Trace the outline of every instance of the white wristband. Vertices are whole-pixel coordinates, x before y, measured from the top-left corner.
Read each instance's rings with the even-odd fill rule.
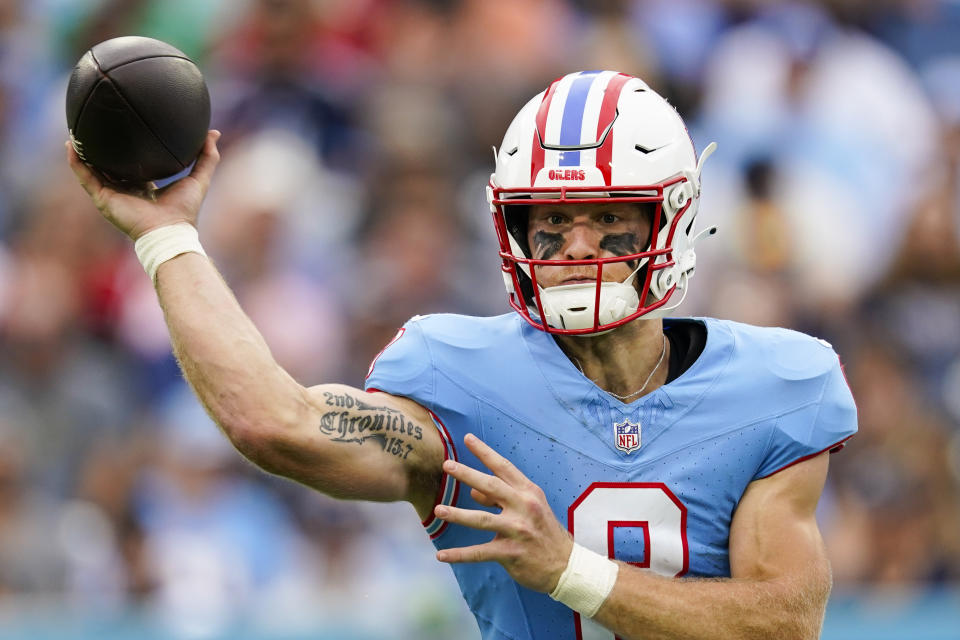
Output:
[[[619,569],[619,565],[605,557],[578,544],[574,543],[566,568],[562,574],[555,589],[549,594],[551,598],[564,604],[588,618],[592,618],[609,595],[616,581]]]
[[[207,256],[200,243],[197,229],[186,221],[174,224],[160,227],[152,230],[137,239],[135,243],[135,250],[138,258],[152,282],[156,281],[157,270],[161,264],[184,253],[192,252]]]

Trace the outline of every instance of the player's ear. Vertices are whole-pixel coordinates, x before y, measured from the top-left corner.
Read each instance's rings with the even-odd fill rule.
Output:
[[[508,230],[520,246],[527,258],[532,256],[530,249],[528,236],[529,224],[529,218],[532,207],[529,205],[505,205],[504,208],[505,219]]]

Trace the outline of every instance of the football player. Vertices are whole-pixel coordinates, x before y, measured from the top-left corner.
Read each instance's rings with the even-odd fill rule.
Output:
[[[137,254],[154,281],[180,364],[199,398],[239,451],[267,471],[286,476],[338,498],[411,502],[444,562],[449,562],[485,639],[817,638],[831,584],[830,570],[814,515],[830,457],[856,430],[856,410],[835,352],[827,343],[790,330],[758,328],[711,318],[666,319],[683,298],[694,272],[701,168],[713,145],[698,159],[682,120],[669,104],[638,78],[610,71],[588,71],[561,77],[522,108],[507,131],[487,190],[512,313],[487,318],[435,315],[411,319],[371,364],[364,391],[335,383],[303,388],[280,368],[201,248],[194,222],[218,160],[213,131],[192,174],[150,200],[120,193],[101,181],[67,146],[70,164],[104,216],[136,241]]]

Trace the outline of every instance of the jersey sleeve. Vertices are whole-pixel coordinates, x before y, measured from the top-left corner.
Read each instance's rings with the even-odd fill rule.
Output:
[[[456,447],[449,431],[438,415],[442,411],[435,403],[436,366],[433,361],[419,316],[407,322],[372,361],[367,374],[364,387],[367,392],[380,391],[412,399],[428,410],[444,447],[444,458],[457,460]],[[450,505],[455,504],[459,493],[459,481],[444,472],[435,503]],[[421,523],[432,540],[438,538],[448,527],[448,523],[431,514]]]
[[[428,409],[432,409],[435,379],[430,353],[417,317],[406,323],[371,362],[363,388],[368,391],[381,391],[412,399]]]
[[[766,455],[754,479],[765,478],[793,465],[827,451],[834,452],[842,448],[847,440],[857,432],[857,413],[855,404],[838,357],[835,364],[824,376],[824,382],[819,401],[810,404],[796,411],[780,416],[773,431]]]

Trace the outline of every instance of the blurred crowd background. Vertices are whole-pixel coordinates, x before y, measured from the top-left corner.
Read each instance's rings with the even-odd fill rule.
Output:
[[[477,635],[447,568],[432,560],[432,549],[408,505],[343,504],[258,472],[230,449],[186,387],[177,369],[151,286],[125,238],[101,220],[65,165],[64,93],[69,70],[90,45],[118,35],[143,34],[169,41],[197,61],[208,79],[223,159],[200,220],[203,243],[284,366],[305,385],[336,380],[360,386],[370,360],[409,316],[442,311],[492,315],[508,311],[484,189],[501,136],[516,110],[554,78],[577,69],[611,68],[643,77],[679,109],[699,150],[715,139],[720,149],[706,165],[701,219],[721,231],[699,247],[700,267],[682,312],[795,328],[829,340],[841,354],[859,409],[861,432],[834,459],[820,515],[837,582],[825,637],[860,638],[854,630],[838,631],[845,611],[865,607],[884,616],[944,596],[904,638],[921,638],[939,617],[960,616],[960,306],[960,3],[955,0],[841,0],[814,2],[681,0],[0,0],[0,637],[291,638],[473,638]]]

